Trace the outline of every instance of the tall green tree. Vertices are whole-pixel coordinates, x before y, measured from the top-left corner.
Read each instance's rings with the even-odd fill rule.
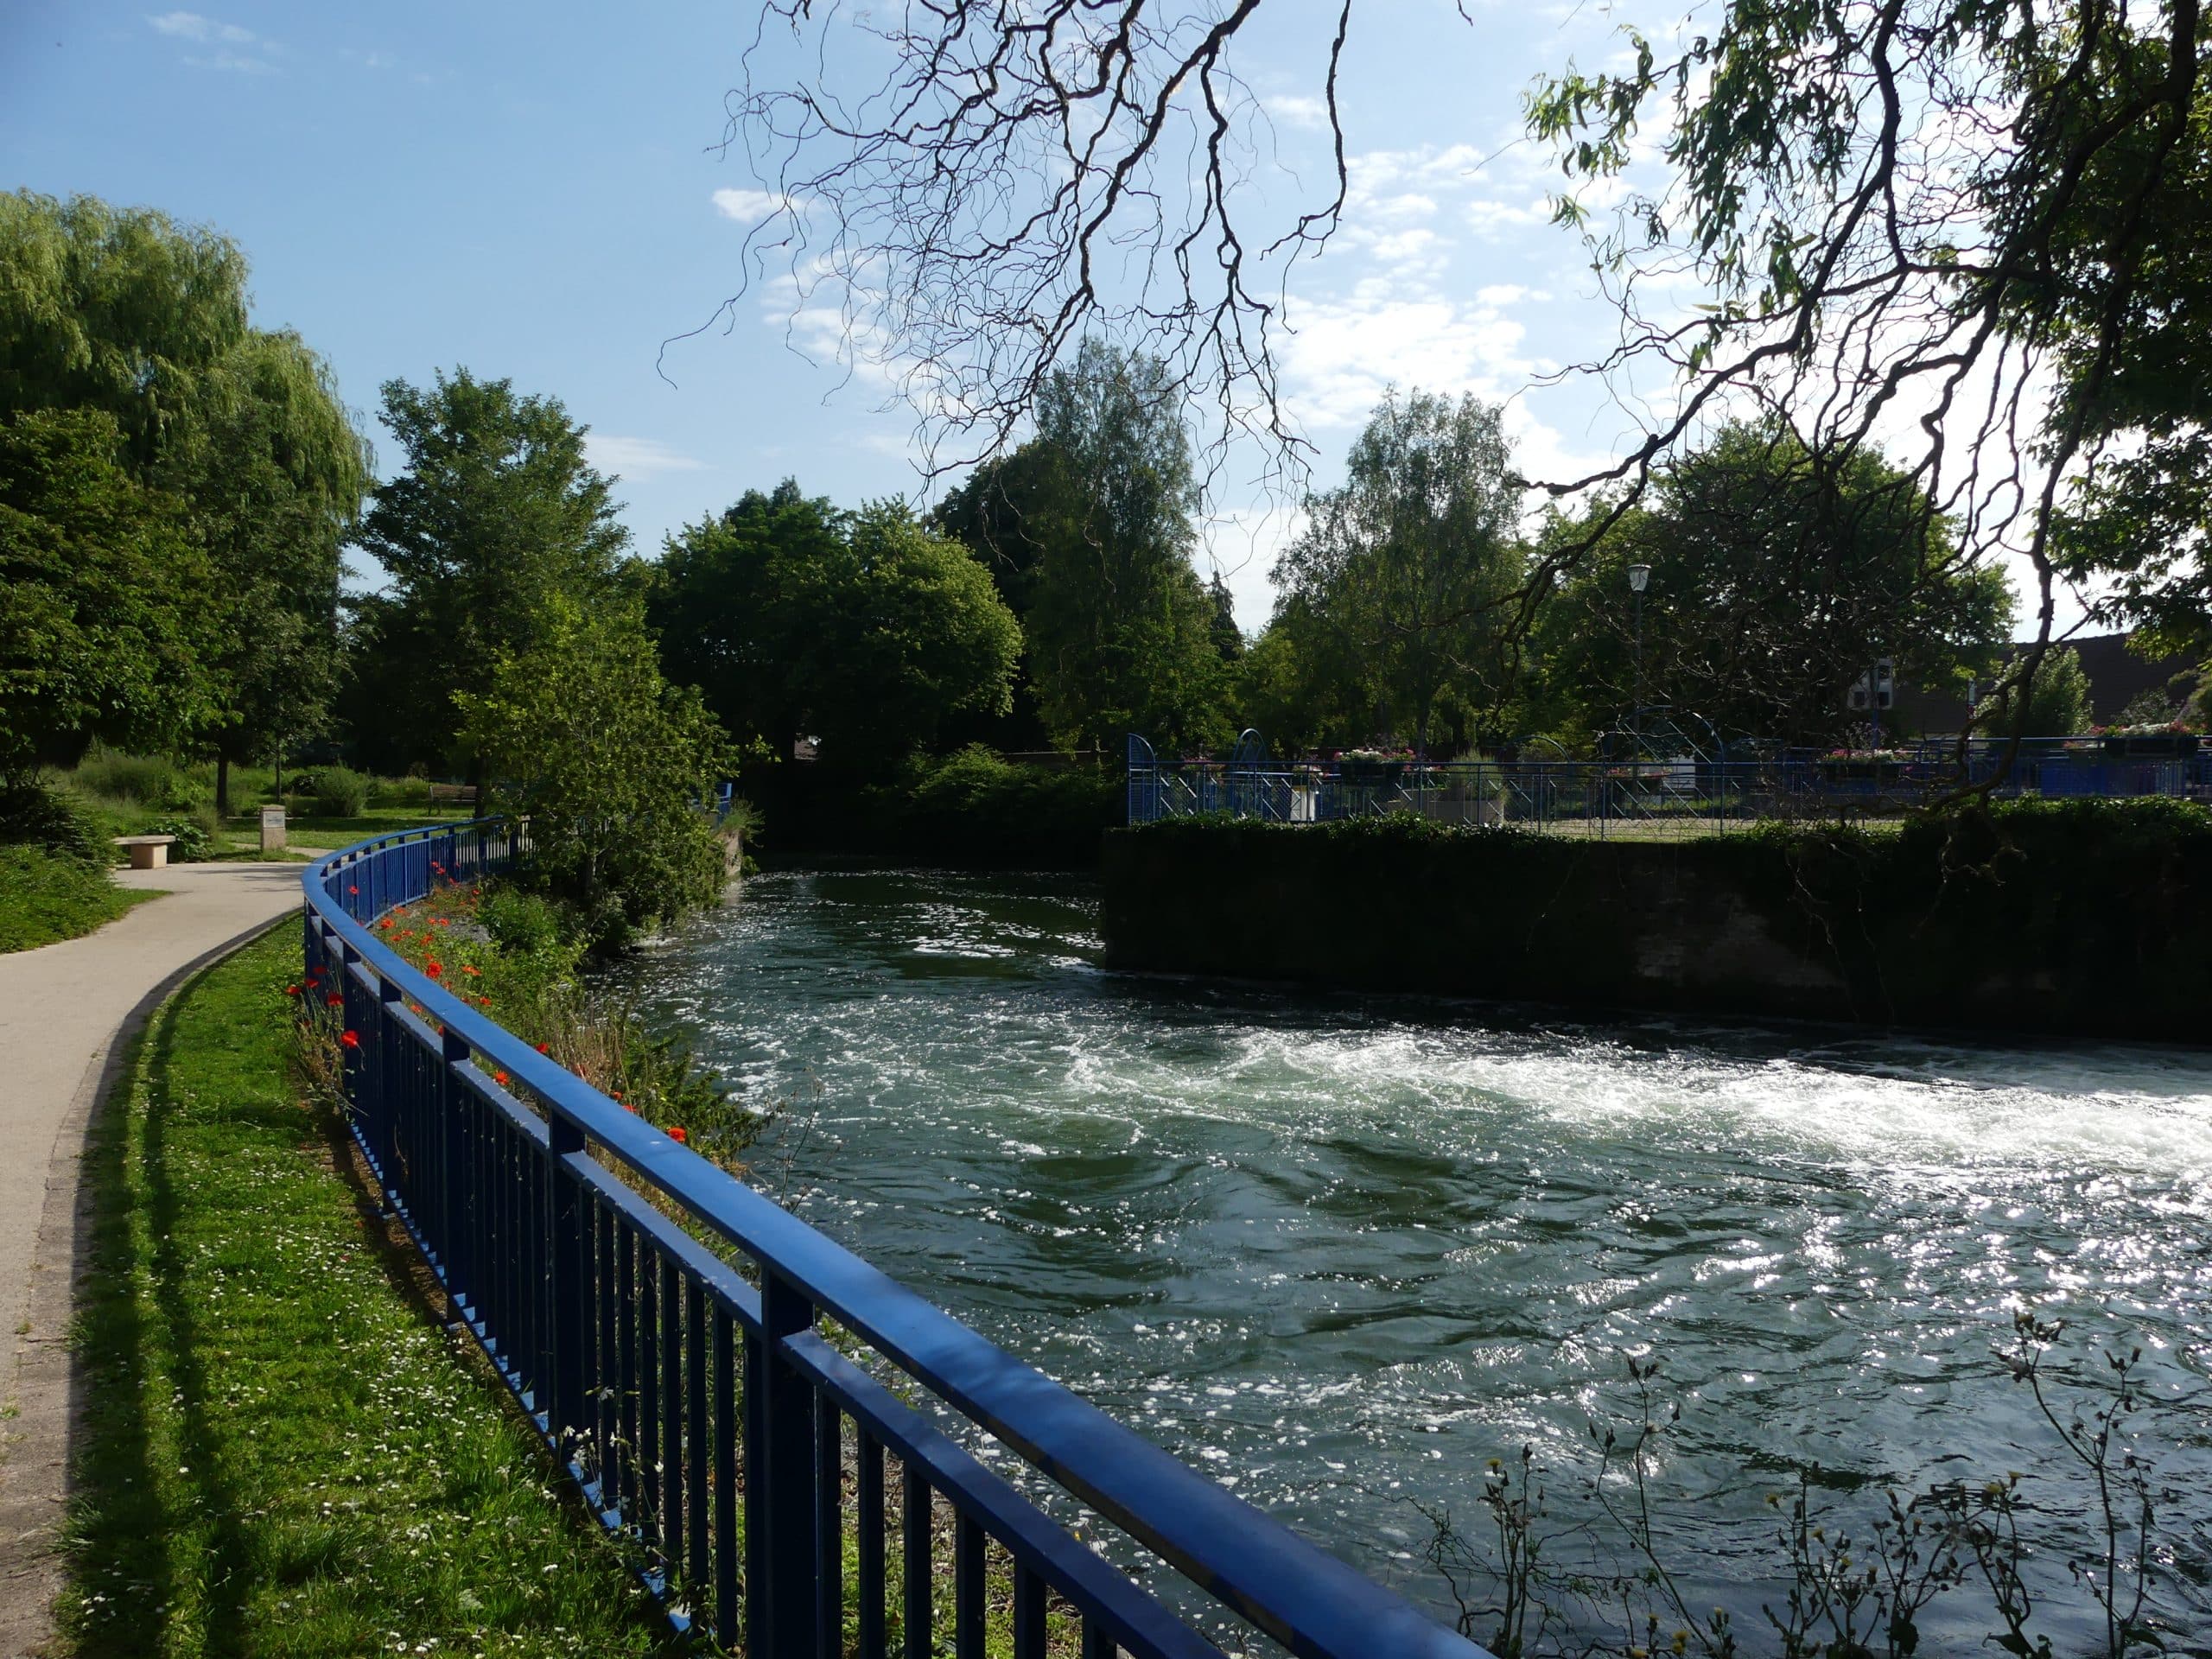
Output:
[[[383,386],[383,414],[404,461],[398,474],[378,488],[357,539],[391,578],[389,594],[363,607],[353,630],[361,656],[351,701],[352,722],[365,750],[389,765],[448,760],[461,733],[454,697],[484,692],[494,662],[526,653],[556,595],[588,607],[613,596],[628,535],[618,518],[612,480],[588,464],[583,427],[572,421],[558,399],[518,394],[509,379],[481,380],[461,367],[423,390],[396,378]],[[481,778],[481,757],[470,757],[471,776]]]
[[[1628,575],[1633,564],[1649,568],[1641,607],[1641,701],[1703,716],[1727,740],[1741,734],[1797,742],[1825,742],[1857,718],[1845,709],[1847,688],[1879,657],[1894,660],[1899,677],[1922,687],[1961,692],[1968,676],[1990,674],[2010,637],[2013,600],[2001,571],[1963,561],[1948,527],[1903,473],[1862,448],[1835,467],[1778,426],[1736,424],[1663,470],[1644,504],[1619,519],[1543,610],[1536,629],[1542,683],[1533,703],[1533,723],[1578,736],[1625,721],[1638,701],[1637,605]],[[1587,523],[1554,520],[1544,545],[1585,539]]]
[[[1345,486],[1307,499],[1306,526],[1278,563],[1273,579],[1341,648],[1337,655],[1357,664],[1372,702],[1375,734],[1395,734],[1426,751],[1436,736],[1439,712],[1453,712],[1462,743],[1471,723],[1502,706],[1510,691],[1513,661],[1506,639],[1507,598],[1526,578],[1516,531],[1520,488],[1509,476],[1510,453],[1495,406],[1415,392],[1402,398],[1394,391],[1378,405],[1350,454]]]
[[[195,528],[210,553],[216,621],[204,662],[213,696],[198,736],[217,756],[217,810],[230,811],[230,765],[276,753],[322,729],[339,681],[338,615],[343,543],[357,521],[370,473],[369,452],[339,397],[327,365],[295,334],[253,330],[213,372],[190,487]]]
[[[88,738],[157,749],[179,742],[207,709],[208,690],[200,659],[206,613],[197,602],[208,575],[175,499],[142,484],[126,466],[127,443],[113,416],[98,408],[12,413],[0,419],[0,782],[19,781],[45,759],[72,759]]]
[[[1173,746],[1217,743],[1227,733],[1223,664],[1212,636],[1216,611],[1192,563],[1198,493],[1179,391],[1162,362],[1092,340],[1084,343],[1071,370],[1054,371],[1037,403],[1034,443],[1047,452],[1064,497],[1037,559],[1034,600],[1026,620],[1041,709],[1049,727],[1063,743],[1114,749],[1131,730]]]
[[[96,408],[112,416],[122,435],[124,462],[143,478],[185,463],[203,428],[210,372],[247,339],[246,262],[234,241],[205,227],[185,226],[149,209],[117,209],[93,197],[55,198],[22,191],[0,194],[0,413],[54,408]]]
[[[358,512],[368,467],[366,450],[324,364],[295,334],[257,329],[248,321],[245,259],[230,238],[145,209],[118,210],[90,197],[58,200],[21,192],[0,195],[0,411],[95,410],[111,423],[113,462],[174,503],[175,524],[206,556],[173,580],[178,620],[165,662],[176,679],[188,644],[194,691],[172,699],[181,718],[163,723],[162,742],[218,756],[219,804],[227,809],[228,765],[319,728],[331,687],[340,543]]]
[[[712,902],[723,888],[724,862],[707,807],[736,765],[736,753],[694,690],[668,684],[635,600],[606,595],[593,601],[556,588],[543,594],[534,627],[515,643],[497,648],[480,689],[457,695],[469,742],[484,758],[511,807],[532,819],[532,872],[583,915],[590,934],[601,944],[619,944],[638,929]]]
[[[671,677],[696,686],[733,729],[765,735],[780,759],[800,734],[819,737],[824,759],[874,764],[938,745],[948,729],[967,718],[991,719],[1007,711],[1021,633],[983,565],[960,543],[926,529],[897,502],[877,503],[845,514],[787,480],[770,495],[753,491],[729,510],[672,536],[652,586],[648,610]]]

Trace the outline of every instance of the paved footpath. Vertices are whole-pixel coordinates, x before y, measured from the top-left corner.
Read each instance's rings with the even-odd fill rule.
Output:
[[[86,1217],[79,1204],[78,1166],[92,1113],[118,1070],[130,1035],[190,972],[302,903],[300,863],[228,863],[115,873],[119,884],[168,892],[86,938],[0,957],[0,1659],[38,1655],[50,1636],[49,1607],[61,1575],[54,1544],[67,1496],[67,1457],[73,1389],[66,1338]]]

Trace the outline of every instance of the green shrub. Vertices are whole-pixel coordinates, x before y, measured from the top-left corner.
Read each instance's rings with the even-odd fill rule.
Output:
[[[188,811],[201,803],[207,792],[175,761],[165,756],[136,756],[96,746],[79,764],[69,780],[78,788],[91,794],[169,811]]]
[[[31,845],[54,855],[70,858],[94,868],[109,863],[108,841],[87,809],[70,793],[45,784],[33,782],[0,787],[0,843]]]
[[[72,855],[54,854],[37,845],[0,845],[0,952],[25,950],[83,935],[118,916],[146,894],[127,893],[111,882],[104,870]]]
[[[375,807],[405,808],[428,808],[429,780],[426,778],[410,776],[403,778],[378,777],[370,786],[369,804]]]
[[[317,769],[311,789],[316,815],[322,817],[349,818],[359,817],[366,807],[370,791],[370,779],[346,766],[334,765]]]
[[[171,836],[175,839],[168,849],[168,861],[178,863],[204,861],[211,858],[214,850],[214,839],[208,828],[198,816],[178,813],[156,819],[144,833]]]

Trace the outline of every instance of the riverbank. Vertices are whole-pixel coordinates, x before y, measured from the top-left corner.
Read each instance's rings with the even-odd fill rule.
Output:
[[[551,1470],[500,1394],[470,1370],[470,1351],[440,1325],[418,1294],[413,1261],[349,1176],[349,1147],[335,1118],[303,1105],[287,1060],[297,930],[281,930],[197,977],[156,1013],[92,1135],[83,1171],[92,1208],[91,1262],[82,1285],[77,1364],[81,1398],[60,1651],[73,1656],[466,1651],[513,1655],[659,1653],[669,1645],[658,1610],[557,1498]]]
[[[1120,969],[1624,1009],[2212,1043],[2212,961],[2202,946],[2212,930],[2212,821],[2201,808],[2155,802],[2005,804],[1978,819],[1916,822],[1880,836],[1840,826],[1783,826],[1677,842],[1593,842],[1389,819],[1301,827],[1194,820],[1114,832],[1106,836],[1101,924],[1107,965]]]

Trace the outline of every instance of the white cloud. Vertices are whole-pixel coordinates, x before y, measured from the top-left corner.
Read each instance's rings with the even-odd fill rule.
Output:
[[[252,31],[188,11],[177,10],[148,17],[147,21],[156,32],[175,38],[202,43],[219,42],[233,45],[248,45],[257,39]]]
[[[706,463],[658,440],[588,432],[584,442],[588,461],[595,468],[616,475],[642,479],[663,474],[706,470]]]
[[[1468,203],[1465,212],[1467,224],[1477,234],[1493,238],[1510,228],[1524,227],[1545,223],[1552,216],[1548,204],[1541,198],[1520,205],[1494,199],[1482,198]]]
[[[1512,283],[1487,284],[1477,290],[1476,299],[1484,306],[1497,307],[1510,306],[1523,301],[1545,302],[1551,296],[1545,291]]]
[[[1261,105],[1269,115],[1288,126],[1306,130],[1325,130],[1328,122],[1328,107],[1325,99],[1307,96],[1280,95],[1263,99]]]
[[[1363,421],[1389,385],[1450,394],[1469,391],[1492,400],[1508,396],[1525,385],[1535,366],[1522,351],[1523,327],[1489,307],[1465,308],[1446,297],[1382,298],[1363,283],[1346,301],[1313,305],[1303,314],[1283,355],[1297,410],[1314,427],[1350,427]]]
[[[716,210],[728,219],[747,225],[758,224],[784,212],[794,211],[801,205],[799,199],[788,194],[747,188],[722,188],[713,192],[711,200]]]

